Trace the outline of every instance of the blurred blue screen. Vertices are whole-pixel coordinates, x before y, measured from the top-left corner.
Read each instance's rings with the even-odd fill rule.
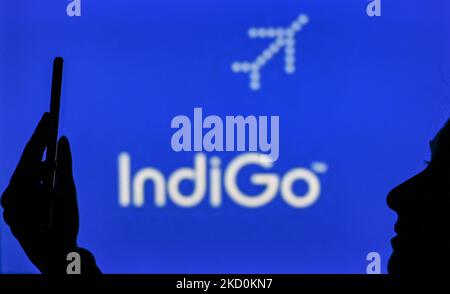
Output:
[[[365,11],[369,1],[293,0],[189,0],[81,1],[81,16],[68,17],[66,10],[69,1],[2,0],[0,4],[0,190],[6,187],[23,149],[43,112],[48,110],[53,57],[61,56],[65,59],[61,111],[60,135],[67,135],[71,143],[80,212],[79,245],[92,251],[101,269],[107,273],[366,273],[368,252],[379,252],[385,273],[396,216],[386,205],[385,198],[390,189],[421,170],[429,157],[428,142],[449,116],[450,36],[449,6],[443,1],[381,1],[381,16],[369,17]],[[171,120],[179,114],[193,119],[194,108],[202,108],[204,116],[279,116],[279,158],[269,169],[252,164],[240,170],[237,181],[240,190],[254,198],[265,189],[251,182],[254,174],[272,174],[281,181],[291,169],[302,168],[313,174],[320,187],[318,197],[310,206],[297,208],[289,204],[278,188],[273,199],[261,207],[249,208],[239,204],[230,196],[224,182],[215,186],[223,193],[219,207],[211,205],[210,161],[213,156],[220,158],[222,177],[230,163],[246,153],[240,152],[206,152],[206,190],[200,202],[190,208],[179,206],[165,190],[166,204],[161,207],[155,204],[155,185],[146,181],[143,206],[120,204],[119,155],[125,152],[130,160],[130,173],[124,177],[132,183],[139,172],[147,168],[158,170],[167,182],[171,174],[183,167],[193,168],[196,152],[174,152],[171,146],[172,135]],[[249,74],[232,72],[232,64],[237,61],[252,61],[274,42],[273,38],[250,38],[249,28],[286,28],[302,14],[306,14],[310,20],[295,36],[295,73],[285,73],[287,51],[280,49],[260,70],[258,91],[251,88]],[[36,273],[36,269],[28,260],[7,226],[1,219],[0,264],[2,273]],[[311,187],[303,180],[291,185],[296,195],[304,195]],[[183,181],[180,187],[187,195],[194,187],[192,181]]]

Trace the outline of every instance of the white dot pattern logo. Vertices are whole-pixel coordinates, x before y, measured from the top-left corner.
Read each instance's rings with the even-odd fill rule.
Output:
[[[296,61],[295,54],[295,39],[296,33],[302,29],[309,21],[307,14],[300,14],[297,19],[293,21],[289,27],[285,28],[276,28],[272,27],[262,28],[255,28],[253,27],[248,30],[248,36],[253,39],[260,38],[275,38],[275,40],[252,61],[237,62],[233,62],[230,69],[235,73],[245,73],[249,74],[250,80],[250,89],[256,91],[260,89],[261,85],[261,68],[265,66],[269,60],[271,60],[284,46],[284,69],[287,74],[293,74],[296,69],[295,65]]]

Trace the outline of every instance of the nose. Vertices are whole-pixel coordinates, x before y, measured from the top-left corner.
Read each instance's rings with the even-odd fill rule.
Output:
[[[399,185],[391,190],[388,194],[386,201],[389,208],[398,213],[398,209],[400,206],[400,202],[399,204],[401,197],[400,198],[401,193],[398,191],[401,189],[401,185]]]
[[[399,213],[399,210],[408,210],[408,208],[419,207],[424,203],[421,200],[421,196],[426,195],[427,188],[431,186],[428,168],[426,169],[404,182],[391,190],[387,197],[386,201],[389,208],[398,213]]]

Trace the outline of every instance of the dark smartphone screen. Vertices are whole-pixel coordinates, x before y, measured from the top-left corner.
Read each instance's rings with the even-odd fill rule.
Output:
[[[54,188],[55,182],[56,155],[57,150],[58,126],[59,122],[60,102],[62,81],[63,61],[62,57],[57,57],[54,59],[53,66],[52,82],[51,91],[50,111],[51,123],[51,128],[52,128],[47,149],[46,160],[50,166],[49,183],[51,183],[52,188]]]

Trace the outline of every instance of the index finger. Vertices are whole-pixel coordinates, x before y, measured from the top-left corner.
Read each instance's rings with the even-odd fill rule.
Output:
[[[42,117],[37,126],[33,134],[25,147],[18,165],[14,173],[13,178],[17,175],[21,174],[24,171],[29,170],[30,167],[35,166],[37,167],[42,160],[43,154],[47,145],[51,129],[49,113],[45,112]]]

